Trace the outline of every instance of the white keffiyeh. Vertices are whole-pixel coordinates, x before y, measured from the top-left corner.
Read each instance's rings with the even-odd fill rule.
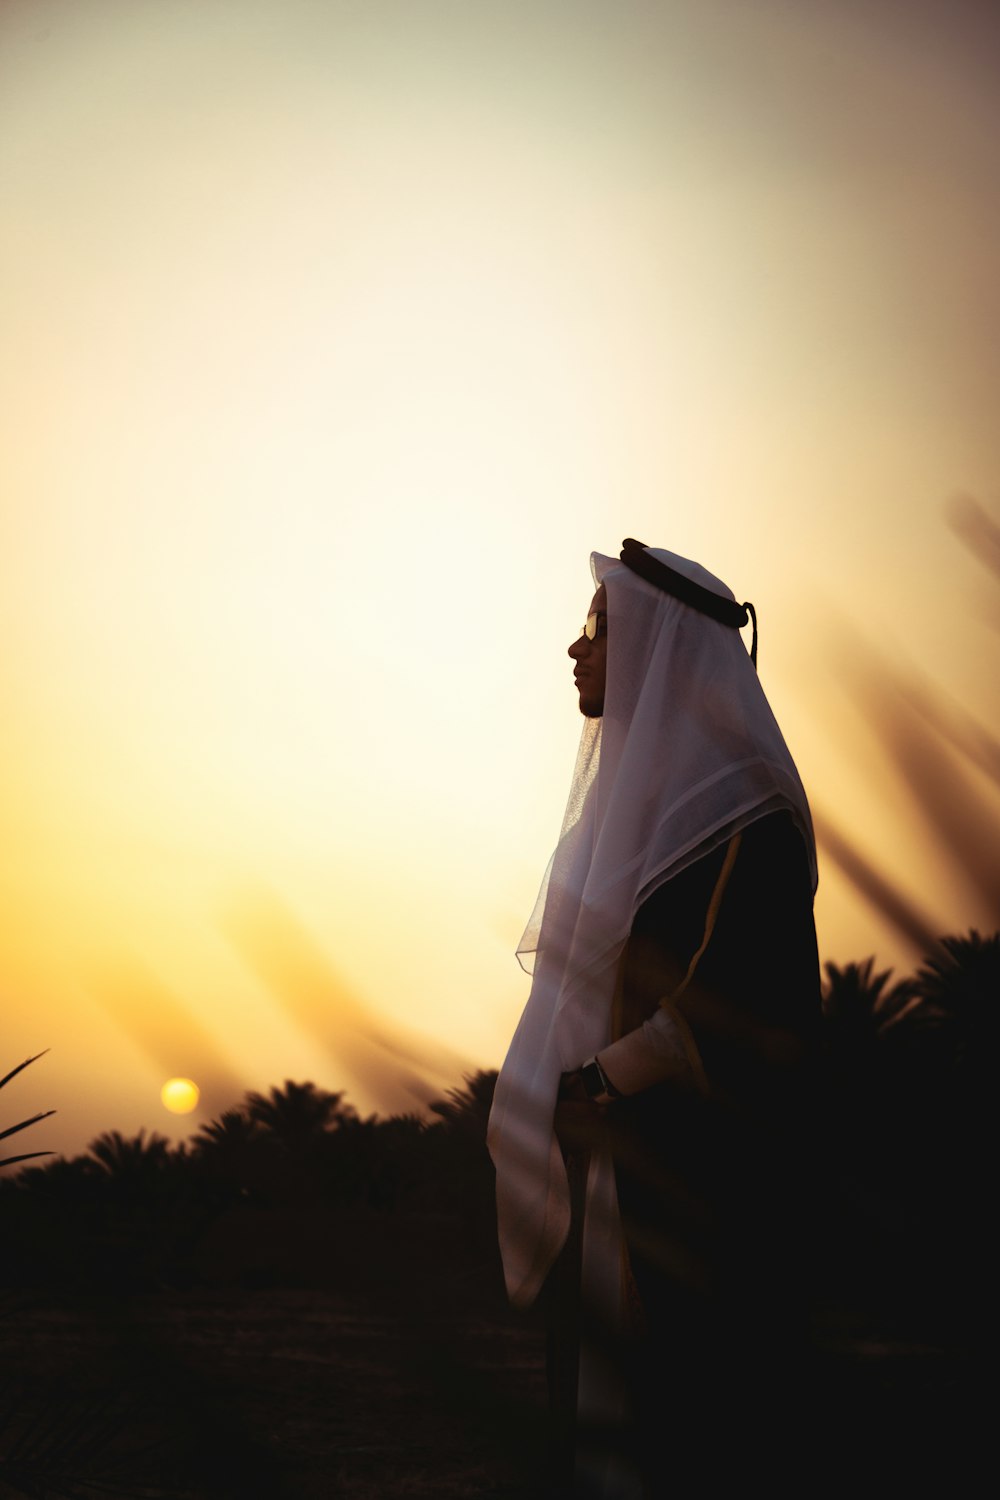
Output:
[[[619,958],[640,904],[659,886],[757,819],[780,809],[791,811],[807,845],[815,884],[815,848],[806,794],[738,630],[717,622],[639,577],[619,560],[595,553],[590,560],[595,583],[606,588],[608,629],[606,690],[603,718],[585,720],[562,831],[518,951],[534,982],[498,1081],[487,1141],[496,1166],[499,1237],[509,1297],[519,1307],[533,1302],[564,1242],[570,1217],[568,1181],[552,1122],[560,1078],[610,1041],[611,1007]],[[589,1238],[614,1236],[617,1213],[610,1164],[597,1158],[591,1168],[584,1252],[586,1271]],[[724,598],[734,598],[726,586],[696,564],[659,549],[647,549],[651,556]]]

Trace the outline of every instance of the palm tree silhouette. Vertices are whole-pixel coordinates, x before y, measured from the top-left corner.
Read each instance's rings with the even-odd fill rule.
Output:
[[[428,1131],[430,1146],[437,1147],[437,1190],[453,1210],[457,1210],[464,1224],[467,1246],[478,1258],[487,1257],[492,1265],[496,1258],[495,1177],[486,1145],[487,1126],[497,1078],[497,1070],[481,1071],[465,1077],[464,1085],[450,1089],[444,1098],[431,1103],[430,1108],[440,1121]]]
[[[952,1330],[974,1326],[994,1259],[996,1235],[983,1182],[991,1178],[996,1112],[993,1072],[1000,1004],[1000,933],[985,938],[973,930],[968,936],[940,938],[914,978],[891,984],[891,971],[876,972],[873,959],[839,968],[828,963],[824,998],[830,1090],[827,1142],[833,1189],[830,1235],[852,1276],[874,1290],[882,1306],[902,1309],[909,1323]]]
[[[1000,1018],[1000,932],[984,938],[975,929],[966,936],[943,938],[938,952],[923,961],[915,980],[921,1001],[934,1025],[935,1056],[926,1059],[917,1079],[923,1090],[919,1105],[936,1130],[942,1180],[950,1186],[950,1210],[959,1211],[963,1206],[953,1201],[957,1193],[963,1197],[965,1211],[990,1220],[982,1180],[989,1180],[997,1113],[994,1070]]]
[[[941,1015],[957,1023],[963,1030],[967,1042],[982,1028],[983,1032],[995,1030],[1000,1009],[1000,932],[984,938],[975,929],[965,937],[947,937],[941,940],[941,952],[925,959],[917,974],[916,985],[923,1001]]]
[[[289,1151],[297,1152],[312,1144],[348,1119],[356,1116],[353,1107],[344,1104],[344,1093],[323,1090],[311,1082],[301,1083],[286,1080],[283,1087],[272,1087],[267,1096],[253,1092],[246,1095],[246,1112],[250,1120],[259,1124]]]
[[[258,1119],[251,1118],[242,1108],[234,1107],[226,1111],[217,1119],[201,1126],[193,1139],[194,1150],[200,1154],[209,1152],[222,1156],[238,1156],[257,1146],[265,1133]]]
[[[905,979],[890,986],[891,968],[875,974],[875,960],[872,956],[859,963],[851,962],[842,968],[831,961],[824,964],[827,979],[823,992],[823,1011],[828,1048],[855,1061],[867,1055],[887,1029],[895,1025],[920,1002],[914,980]]]
[[[141,1129],[133,1139],[126,1139],[117,1129],[102,1133],[88,1146],[88,1152],[109,1176],[119,1181],[132,1183],[147,1182],[161,1173],[169,1159],[171,1148],[169,1140],[152,1131],[147,1139],[145,1129]]]
[[[448,1090],[444,1099],[433,1101],[429,1107],[448,1129],[472,1136],[477,1140],[485,1142],[487,1125],[498,1075],[496,1070],[480,1071],[466,1077],[463,1085]]]
[[[247,1199],[266,1197],[280,1171],[275,1140],[258,1120],[252,1118],[243,1107],[234,1107],[224,1112],[218,1119],[202,1125],[191,1141],[191,1159],[194,1170],[208,1199],[218,1208]]]

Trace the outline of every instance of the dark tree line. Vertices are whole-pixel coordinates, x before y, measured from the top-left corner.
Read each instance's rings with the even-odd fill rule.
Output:
[[[828,1089],[826,1151],[829,1190],[825,1226],[836,1270],[859,1294],[900,1318],[973,1330],[982,1323],[982,1303],[997,1246],[994,1180],[998,1105],[993,1073],[1000,1016],[1000,933],[984,938],[974,931],[966,937],[946,937],[912,977],[893,982],[891,972],[876,972],[874,959],[840,968],[828,963],[824,1000]]]
[[[128,1138],[113,1130],[96,1137],[84,1154],[25,1169],[0,1183],[0,1274],[3,1284],[43,1284],[139,1290],[194,1284],[279,1285],[354,1285],[392,1274],[394,1256],[403,1264],[404,1278],[431,1257],[470,1260],[487,1275],[493,1272],[492,1174],[485,1148],[485,1130],[496,1073],[479,1073],[431,1107],[432,1119],[360,1117],[342,1093],[291,1080],[265,1094],[252,1093],[177,1147],[155,1132]]]
[[[323,1285],[385,1296],[393,1285],[408,1290],[429,1274],[499,1305],[501,1300],[493,1205],[493,1175],[484,1139],[496,1074],[480,1071],[431,1107],[431,1117],[361,1118],[341,1093],[294,1081],[246,1098],[177,1147],[155,1133],[127,1139],[113,1130],[98,1137],[83,1155],[26,1167],[0,1184],[0,1275],[6,1285],[53,1284],[110,1289],[195,1285]],[[993,1242],[990,1183],[996,1107],[992,1076],[1000,1000],[1000,937],[974,934],[944,940],[913,976],[895,981],[871,960],[842,967],[827,963],[824,1001],[826,1052],[816,1159],[821,1225],[817,1279],[850,1298],[912,1317],[970,1316],[983,1285]]]

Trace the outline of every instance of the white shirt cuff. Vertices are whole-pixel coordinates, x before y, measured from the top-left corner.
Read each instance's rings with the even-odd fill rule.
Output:
[[[634,1094],[671,1078],[703,1084],[704,1078],[697,1049],[686,1023],[668,1008],[660,1007],[652,1017],[637,1028],[603,1049],[597,1054],[600,1064],[611,1083],[624,1095]]]

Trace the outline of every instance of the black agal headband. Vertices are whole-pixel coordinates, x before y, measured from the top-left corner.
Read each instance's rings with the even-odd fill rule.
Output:
[[[739,604],[715,593],[673,569],[646,551],[644,544],[632,538],[624,539],[620,559],[632,571],[654,586],[680,600],[688,606],[726,626],[738,629],[752,621],[753,627],[751,659],[756,669],[757,653],[757,619],[752,603]]]

